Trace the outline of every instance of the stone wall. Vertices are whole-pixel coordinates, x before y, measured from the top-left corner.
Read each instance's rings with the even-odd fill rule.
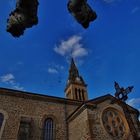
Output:
[[[56,128],[55,131],[56,133],[55,138],[56,136],[56,140],[66,140],[67,135],[66,130],[66,110],[68,110],[67,114],[69,114],[78,106],[73,107],[74,105],[69,107],[69,105],[68,104],[60,103],[46,101],[32,100],[34,99],[16,97],[12,96],[8,96],[2,95],[0,93],[0,108],[1,112],[2,110],[7,113],[7,119],[5,123],[4,129],[2,135],[2,140],[16,140],[17,138],[19,128],[21,117],[25,117],[30,118],[33,120],[33,130],[32,128],[33,134],[33,140],[41,140],[42,138],[43,127],[44,121],[47,117],[51,117],[54,119]],[[21,94],[23,93],[19,93],[17,94]]]
[[[88,110],[88,114],[89,122],[90,126],[89,126],[91,134],[92,140],[113,140],[111,139],[119,140],[117,139],[122,140],[135,140],[132,137],[132,135],[130,133],[129,127],[127,122],[124,116],[123,109],[117,104],[110,104],[110,100],[107,100],[97,105],[97,108],[89,109]],[[121,116],[123,121],[125,125],[126,130],[124,131],[126,132],[123,138],[118,138],[111,135],[107,132],[105,127],[104,126],[102,119],[102,115],[104,110],[106,109],[109,108],[117,112]]]
[[[121,116],[122,120],[125,124],[126,132],[123,138],[118,140],[134,140],[130,132],[128,122],[126,121],[124,113],[122,107],[117,103],[111,104],[111,100],[107,99],[102,102],[94,102],[86,103],[81,106],[82,102],[75,101],[66,99],[40,95],[28,94],[21,92],[13,92],[2,90],[0,90],[0,112],[4,114],[5,119],[2,127],[0,133],[0,140],[16,140],[18,135],[21,118],[24,117],[31,119],[33,128],[32,131],[32,140],[42,140],[43,134],[43,128],[45,119],[50,117],[54,120],[55,124],[55,139],[58,140],[110,140],[114,139],[115,140],[119,139],[116,137],[112,137],[107,131],[103,122],[102,117],[105,110],[110,109],[115,111]],[[136,114],[131,113],[135,126],[136,126],[138,135],[139,135],[139,129],[138,122]],[[67,124],[66,122],[67,119]]]
[[[70,120],[68,124],[69,136],[69,140],[91,140],[90,137],[89,128],[88,117],[87,113],[87,109],[84,110],[84,111],[77,115],[74,119]]]

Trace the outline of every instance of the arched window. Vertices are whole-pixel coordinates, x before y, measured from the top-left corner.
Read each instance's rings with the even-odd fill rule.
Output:
[[[52,118],[48,118],[45,120],[44,129],[44,140],[54,140],[54,122]]]
[[[1,131],[2,124],[4,120],[4,116],[1,112],[0,115],[0,129]]]

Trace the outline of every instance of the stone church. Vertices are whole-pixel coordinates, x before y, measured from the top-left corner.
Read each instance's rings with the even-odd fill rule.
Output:
[[[124,102],[116,98],[109,94],[93,99],[88,100],[88,95],[87,86],[83,78],[79,74],[78,70],[75,64],[73,59],[72,59],[69,71],[69,75],[65,89],[65,98],[56,97],[26,92],[8,89],[0,88],[0,140],[140,140],[140,123],[138,119],[139,115],[139,111],[132,107],[128,105]]]

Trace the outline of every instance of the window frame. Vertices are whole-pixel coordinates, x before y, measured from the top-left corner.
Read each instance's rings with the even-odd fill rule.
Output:
[[[1,140],[2,136],[6,122],[8,118],[8,115],[6,111],[0,109],[0,113],[3,114],[4,120],[3,118],[3,122],[0,130],[0,138]]]
[[[55,134],[56,136],[55,131],[55,126],[56,128],[55,124],[55,120],[51,117],[48,117],[44,119],[43,130],[43,140],[49,140],[47,139],[45,139],[45,134],[46,136],[48,132],[51,131],[52,131],[52,139],[49,139],[50,140],[55,140]],[[46,128],[49,126],[46,126],[47,122],[48,121],[51,120],[52,122],[51,121],[52,124],[51,125],[52,129],[50,131],[49,129],[47,133],[46,131]],[[46,137],[48,138],[47,135]]]
[[[33,129],[32,131],[33,119],[31,117],[23,116],[22,116],[19,122],[19,127],[18,131],[17,140],[19,139],[20,135],[20,130],[23,124],[26,125],[28,124],[29,126],[29,139],[32,138],[32,133]]]
[[[101,115],[100,119],[102,127],[107,135],[111,138],[114,139],[114,136],[110,135],[105,127],[104,122],[103,124],[103,119],[104,113],[108,112],[107,111],[111,112],[112,111],[116,112],[121,119],[125,127],[125,134],[122,139],[128,139],[129,134],[130,130],[128,124],[128,123],[123,112],[124,111],[120,109],[119,111],[119,108],[115,108],[114,106],[109,106],[111,105],[108,106],[102,109],[104,110],[101,111]]]

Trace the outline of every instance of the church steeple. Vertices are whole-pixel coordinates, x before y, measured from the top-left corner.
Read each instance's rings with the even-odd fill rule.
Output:
[[[88,99],[87,92],[87,88],[86,90],[87,85],[85,83],[83,79],[79,74],[78,70],[76,66],[73,57],[71,60],[70,70],[69,68],[69,74],[65,90],[66,96],[66,98],[76,100],[81,100],[83,101]]]
[[[69,72],[69,78],[68,78],[71,82],[75,80],[76,77],[79,77],[79,73],[77,68],[74,62],[73,58],[72,58],[70,67]]]

